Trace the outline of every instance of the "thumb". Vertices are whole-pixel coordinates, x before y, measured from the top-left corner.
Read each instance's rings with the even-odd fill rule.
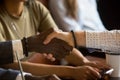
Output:
[[[55,39],[55,32],[53,32],[47,36],[43,43],[44,44],[48,44],[54,37]]]

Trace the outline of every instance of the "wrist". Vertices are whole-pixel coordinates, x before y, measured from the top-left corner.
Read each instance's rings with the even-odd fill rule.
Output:
[[[69,36],[70,36],[68,41],[69,45],[73,46],[74,48],[74,42],[73,37],[71,32],[70,31]]]
[[[85,58],[85,59],[82,60],[82,65],[87,65],[85,64],[91,62],[89,60]]]
[[[79,32],[75,32],[77,45],[79,46],[86,47],[86,32],[84,31],[77,31]]]
[[[73,78],[73,74],[75,69],[76,68],[71,66],[67,68],[66,78],[67,77],[71,79]]]
[[[78,48],[76,38],[74,31],[72,29],[71,33],[72,39],[72,43],[70,44],[74,45],[75,48]]]
[[[24,37],[21,41],[22,42],[23,52],[25,55],[26,56],[28,56],[28,39]]]

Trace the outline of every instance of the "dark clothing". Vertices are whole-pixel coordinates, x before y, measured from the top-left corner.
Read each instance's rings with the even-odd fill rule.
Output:
[[[119,0],[99,0],[98,3],[98,10],[100,14],[101,18],[103,22],[103,23],[108,30],[116,29],[120,29],[120,9]]]
[[[12,46],[12,42],[10,41],[6,41],[8,42],[1,42],[0,45],[0,65],[5,64],[12,63],[13,61],[13,54],[12,51],[13,53],[12,49],[13,51]]]
[[[7,70],[0,68],[0,80],[15,80],[17,75],[19,74],[19,71],[15,70],[7,69],[9,70]]]
[[[6,41],[8,42],[0,42],[0,65],[5,64],[12,63],[13,61],[13,55],[12,42],[10,41]],[[8,70],[0,68],[0,80],[15,80],[17,75],[19,74],[19,71],[15,70],[8,69]]]

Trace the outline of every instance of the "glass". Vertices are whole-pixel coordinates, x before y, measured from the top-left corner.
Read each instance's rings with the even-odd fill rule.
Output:
[[[112,80],[119,80],[120,80],[120,57],[120,53],[106,52],[106,60],[107,64],[111,66],[114,70],[111,74],[112,79],[113,78],[117,78]],[[119,78],[119,79],[118,79],[118,78]]]

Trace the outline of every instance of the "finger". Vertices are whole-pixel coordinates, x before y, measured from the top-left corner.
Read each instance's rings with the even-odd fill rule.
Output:
[[[101,76],[98,71],[95,71],[97,70],[91,67],[89,67],[90,71],[91,74],[96,78],[101,78]]]
[[[88,80],[95,80],[99,77],[94,76],[94,75],[92,72],[91,74],[91,70],[88,75],[89,75]]]
[[[51,59],[53,56],[50,52],[48,55]]]
[[[84,74],[82,77],[82,80],[88,80],[88,76],[89,78],[88,74]],[[81,80],[81,77],[78,79]]]
[[[51,59],[49,60],[54,61],[56,60],[53,56],[52,54],[48,54],[47,57],[47,59]]]
[[[102,69],[100,68],[110,69],[110,66],[106,64],[104,64],[100,62],[95,62],[97,66],[97,68]]]
[[[97,66],[96,62],[88,62],[84,64],[92,67],[97,67],[98,69],[98,64]]]
[[[52,54],[48,54],[47,57],[48,59],[52,59],[53,57],[53,55]]]
[[[56,60],[54,57],[51,59],[52,62]]]
[[[92,74],[90,68],[88,67],[87,66],[88,70],[87,68],[85,74],[83,78],[89,80],[95,80],[96,77]]]
[[[101,64],[100,66],[102,66],[98,69],[102,68],[106,69],[110,69],[111,67],[108,65]]]
[[[54,32],[50,34],[49,34],[45,40],[44,40],[43,44],[47,44],[54,38],[56,33]]]
[[[89,62],[84,65],[87,65],[101,69],[102,68],[110,69],[110,66],[106,65],[108,64],[103,64],[100,62]]]
[[[42,54],[44,55],[42,56],[47,57],[47,54],[45,53]]]

